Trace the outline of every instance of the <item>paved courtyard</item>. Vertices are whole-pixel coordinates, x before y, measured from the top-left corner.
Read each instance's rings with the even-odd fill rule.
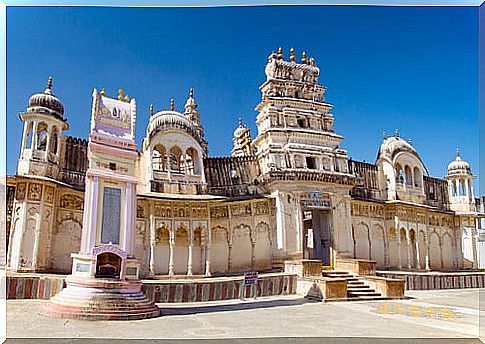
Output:
[[[161,305],[164,316],[153,319],[126,322],[102,321],[96,322],[47,318],[38,314],[39,307],[46,301],[40,300],[7,300],[7,338],[33,338],[85,337],[108,338],[204,338],[293,337],[348,337],[352,336],[373,337],[436,337],[475,338],[479,336],[479,313],[485,314],[485,301],[479,309],[479,294],[485,297],[484,289],[465,289],[463,290],[407,291],[408,300],[356,302],[337,302],[329,303],[311,302],[296,296],[253,300],[222,302],[218,303]]]

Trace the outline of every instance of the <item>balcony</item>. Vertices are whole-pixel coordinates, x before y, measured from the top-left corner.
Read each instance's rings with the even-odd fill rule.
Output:
[[[325,171],[321,170],[299,169],[274,169],[276,170],[271,170],[259,176],[258,181],[263,184],[266,184],[275,181],[308,181],[332,183],[347,185],[355,185],[355,176],[351,174],[346,173]]]

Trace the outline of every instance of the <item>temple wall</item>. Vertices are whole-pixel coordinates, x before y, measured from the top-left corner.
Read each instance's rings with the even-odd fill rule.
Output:
[[[406,205],[378,203],[352,200],[352,222],[353,256],[356,258],[376,260],[378,269],[410,270],[414,269],[425,270],[439,270],[448,271],[466,267],[466,260],[462,255],[462,233],[463,229],[455,224],[455,215],[427,210],[420,207],[414,207]],[[469,254],[473,257],[473,244],[467,242]]]

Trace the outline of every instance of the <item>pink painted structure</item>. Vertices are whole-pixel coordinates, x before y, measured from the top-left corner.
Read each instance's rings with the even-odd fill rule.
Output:
[[[158,316],[161,312],[143,293],[139,279],[139,264],[135,256],[136,222],[136,191],[135,164],[137,157],[137,147],[135,141],[136,101],[123,98],[121,89],[118,100],[106,97],[95,89],[93,93],[93,103],[91,125],[88,147],[89,168],[86,173],[86,194],[85,198],[80,252],[71,254],[73,261],[72,275],[68,276],[66,280],[67,287],[51,299],[41,313],[51,316],[94,320],[103,319],[107,320],[138,319]]]

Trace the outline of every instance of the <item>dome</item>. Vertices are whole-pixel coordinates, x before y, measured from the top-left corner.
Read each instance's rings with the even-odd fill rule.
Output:
[[[239,118],[239,123],[238,127],[235,130],[233,134],[233,137],[236,138],[240,138],[248,129],[242,122],[242,118]]]
[[[415,156],[420,159],[418,154],[416,150],[412,147],[410,143],[396,135],[396,136],[387,137],[381,145],[378,155],[378,159],[382,157],[385,157],[392,161],[393,161],[397,154],[403,152],[407,152]]]
[[[454,174],[471,174],[470,164],[464,160],[461,159],[460,154],[458,148],[457,150],[456,157],[448,166],[448,173],[449,175]]]
[[[47,112],[63,120],[64,108],[62,103],[57,97],[53,95],[51,90],[52,86],[52,77],[49,77],[48,83],[46,88],[43,93],[39,93],[32,95],[29,99],[28,108],[27,112]]]
[[[150,121],[147,128],[147,136],[150,137],[156,133],[162,130],[180,130],[185,132],[191,136],[199,142],[202,142],[202,139],[198,133],[195,127],[187,117],[182,114],[175,111],[170,110],[168,111],[161,111],[157,113],[150,117]]]

